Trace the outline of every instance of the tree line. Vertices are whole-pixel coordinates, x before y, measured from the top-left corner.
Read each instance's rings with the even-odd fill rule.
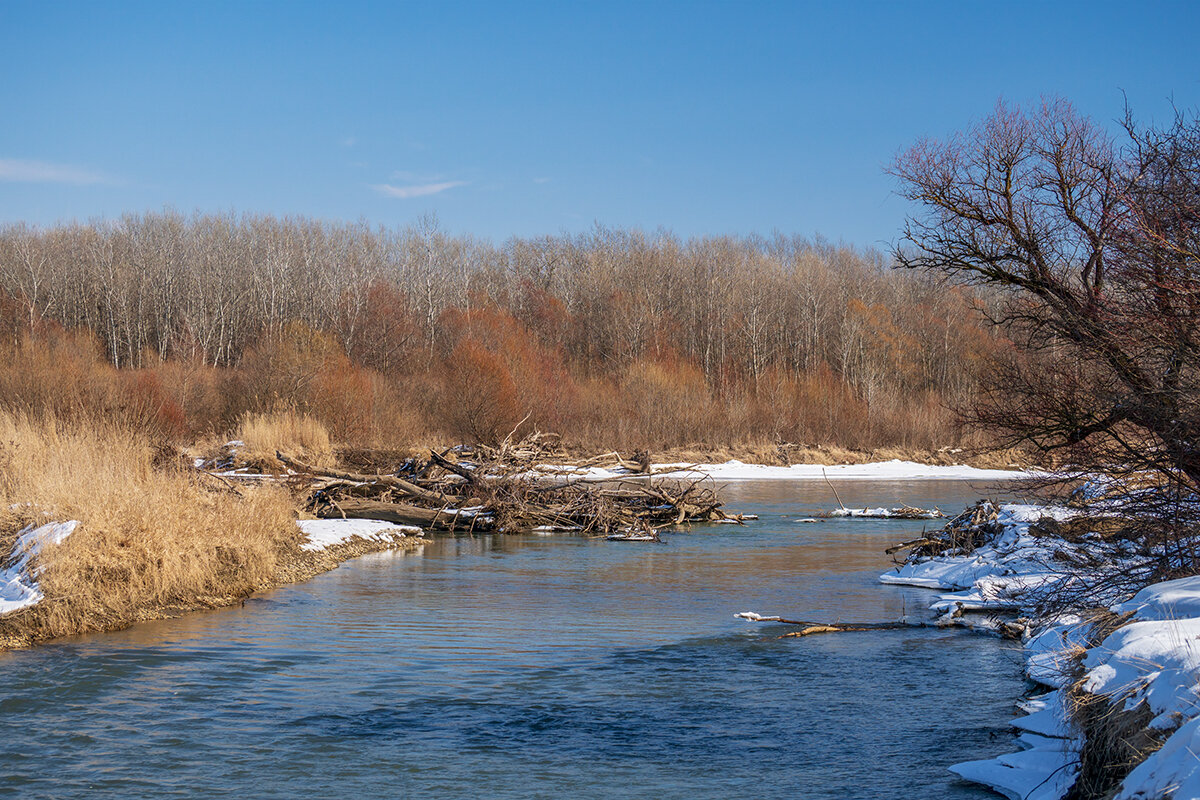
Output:
[[[667,446],[777,440],[862,447],[955,445],[960,434],[945,407],[973,397],[986,354],[1003,344],[981,324],[976,293],[917,273],[894,271],[881,253],[792,236],[694,237],[597,227],[583,234],[511,239],[502,244],[445,233],[432,218],[405,228],[252,215],[163,212],[40,228],[20,223],[0,227],[0,280],[7,346],[35,361],[33,349],[62,348],[67,336],[124,377],[157,386],[176,426],[192,433],[219,428],[239,413],[282,404],[330,416],[345,437],[367,441],[428,434],[490,438],[530,414],[529,423],[597,444]],[[350,414],[338,394],[362,396],[367,407]],[[13,378],[9,404],[44,402],[26,397]]]

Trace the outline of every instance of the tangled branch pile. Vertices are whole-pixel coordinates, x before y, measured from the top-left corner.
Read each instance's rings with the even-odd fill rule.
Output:
[[[980,547],[1001,531],[1001,525],[996,521],[1000,511],[991,501],[981,500],[950,520],[938,531],[931,533],[923,533],[922,537],[901,543],[889,548],[885,551],[889,556],[910,549],[909,560],[933,556],[967,554]]]
[[[277,453],[279,460],[299,475],[310,476],[305,507],[318,517],[377,519],[437,530],[516,533],[533,530],[567,531],[634,538],[652,538],[656,530],[692,522],[741,522],[742,516],[725,514],[709,477],[682,469],[656,478],[645,456],[626,461],[614,452],[572,465],[555,445],[554,435],[535,433],[515,443],[508,437],[498,446],[461,446],[439,453],[431,450],[428,459],[409,460],[389,475],[369,475],[316,467]],[[610,467],[603,475],[593,475],[588,468],[604,464]]]

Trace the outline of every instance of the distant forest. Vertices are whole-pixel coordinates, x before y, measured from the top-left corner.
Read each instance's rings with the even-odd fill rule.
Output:
[[[571,444],[606,448],[716,446],[748,442],[932,449],[961,443],[962,435],[949,408],[971,400],[989,352],[1007,346],[983,320],[971,289],[937,283],[925,274],[893,269],[883,253],[788,236],[700,237],[600,228],[582,234],[512,239],[502,245],[442,232],[433,219],[402,229],[288,217],[162,213],[43,228],[18,223],[0,229],[0,404],[34,413],[99,414],[132,422],[172,440],[228,431],[246,413],[290,409],[317,417],[341,442],[387,447],[447,439],[496,439],[528,415],[527,427],[560,432]]]

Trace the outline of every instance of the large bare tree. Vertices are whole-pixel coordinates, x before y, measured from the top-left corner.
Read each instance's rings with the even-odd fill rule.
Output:
[[[1061,100],[1051,100],[1029,109],[999,106],[989,118],[943,141],[921,141],[899,157],[891,171],[902,180],[902,194],[919,205],[919,212],[909,219],[894,258],[903,266],[939,273],[998,292],[1005,298],[995,321],[1005,326],[1017,347],[995,363],[987,391],[970,412],[972,418],[1018,443],[1029,443],[1044,450],[1063,450],[1083,465],[1155,470],[1164,478],[1200,489],[1200,419],[1197,403],[1200,250],[1197,246],[1200,139],[1195,118],[1181,115],[1168,128],[1140,130],[1128,121],[1123,144]]]

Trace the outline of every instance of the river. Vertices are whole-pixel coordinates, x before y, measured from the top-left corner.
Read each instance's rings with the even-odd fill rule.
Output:
[[[569,536],[441,537],[415,553],[381,553],[358,559],[305,583],[254,596],[241,607],[142,624],[123,632],[78,637],[0,656],[0,795],[30,797],[681,798],[983,798],[996,796],[952,776],[947,764],[1012,750],[1013,701],[1025,690],[1019,649],[1007,641],[963,632],[917,629],[779,639],[786,626],[745,623],[732,615],[745,610],[813,620],[887,620],[924,614],[931,592],[876,583],[889,561],[882,549],[921,531],[922,522],[843,520],[797,523],[805,511],[831,506],[831,492],[821,481],[731,483],[723,492],[729,508],[762,516],[745,527],[709,526],[664,536],[665,544],[611,542]],[[956,511],[988,490],[962,481],[845,482],[837,487],[847,505],[933,504]]]

